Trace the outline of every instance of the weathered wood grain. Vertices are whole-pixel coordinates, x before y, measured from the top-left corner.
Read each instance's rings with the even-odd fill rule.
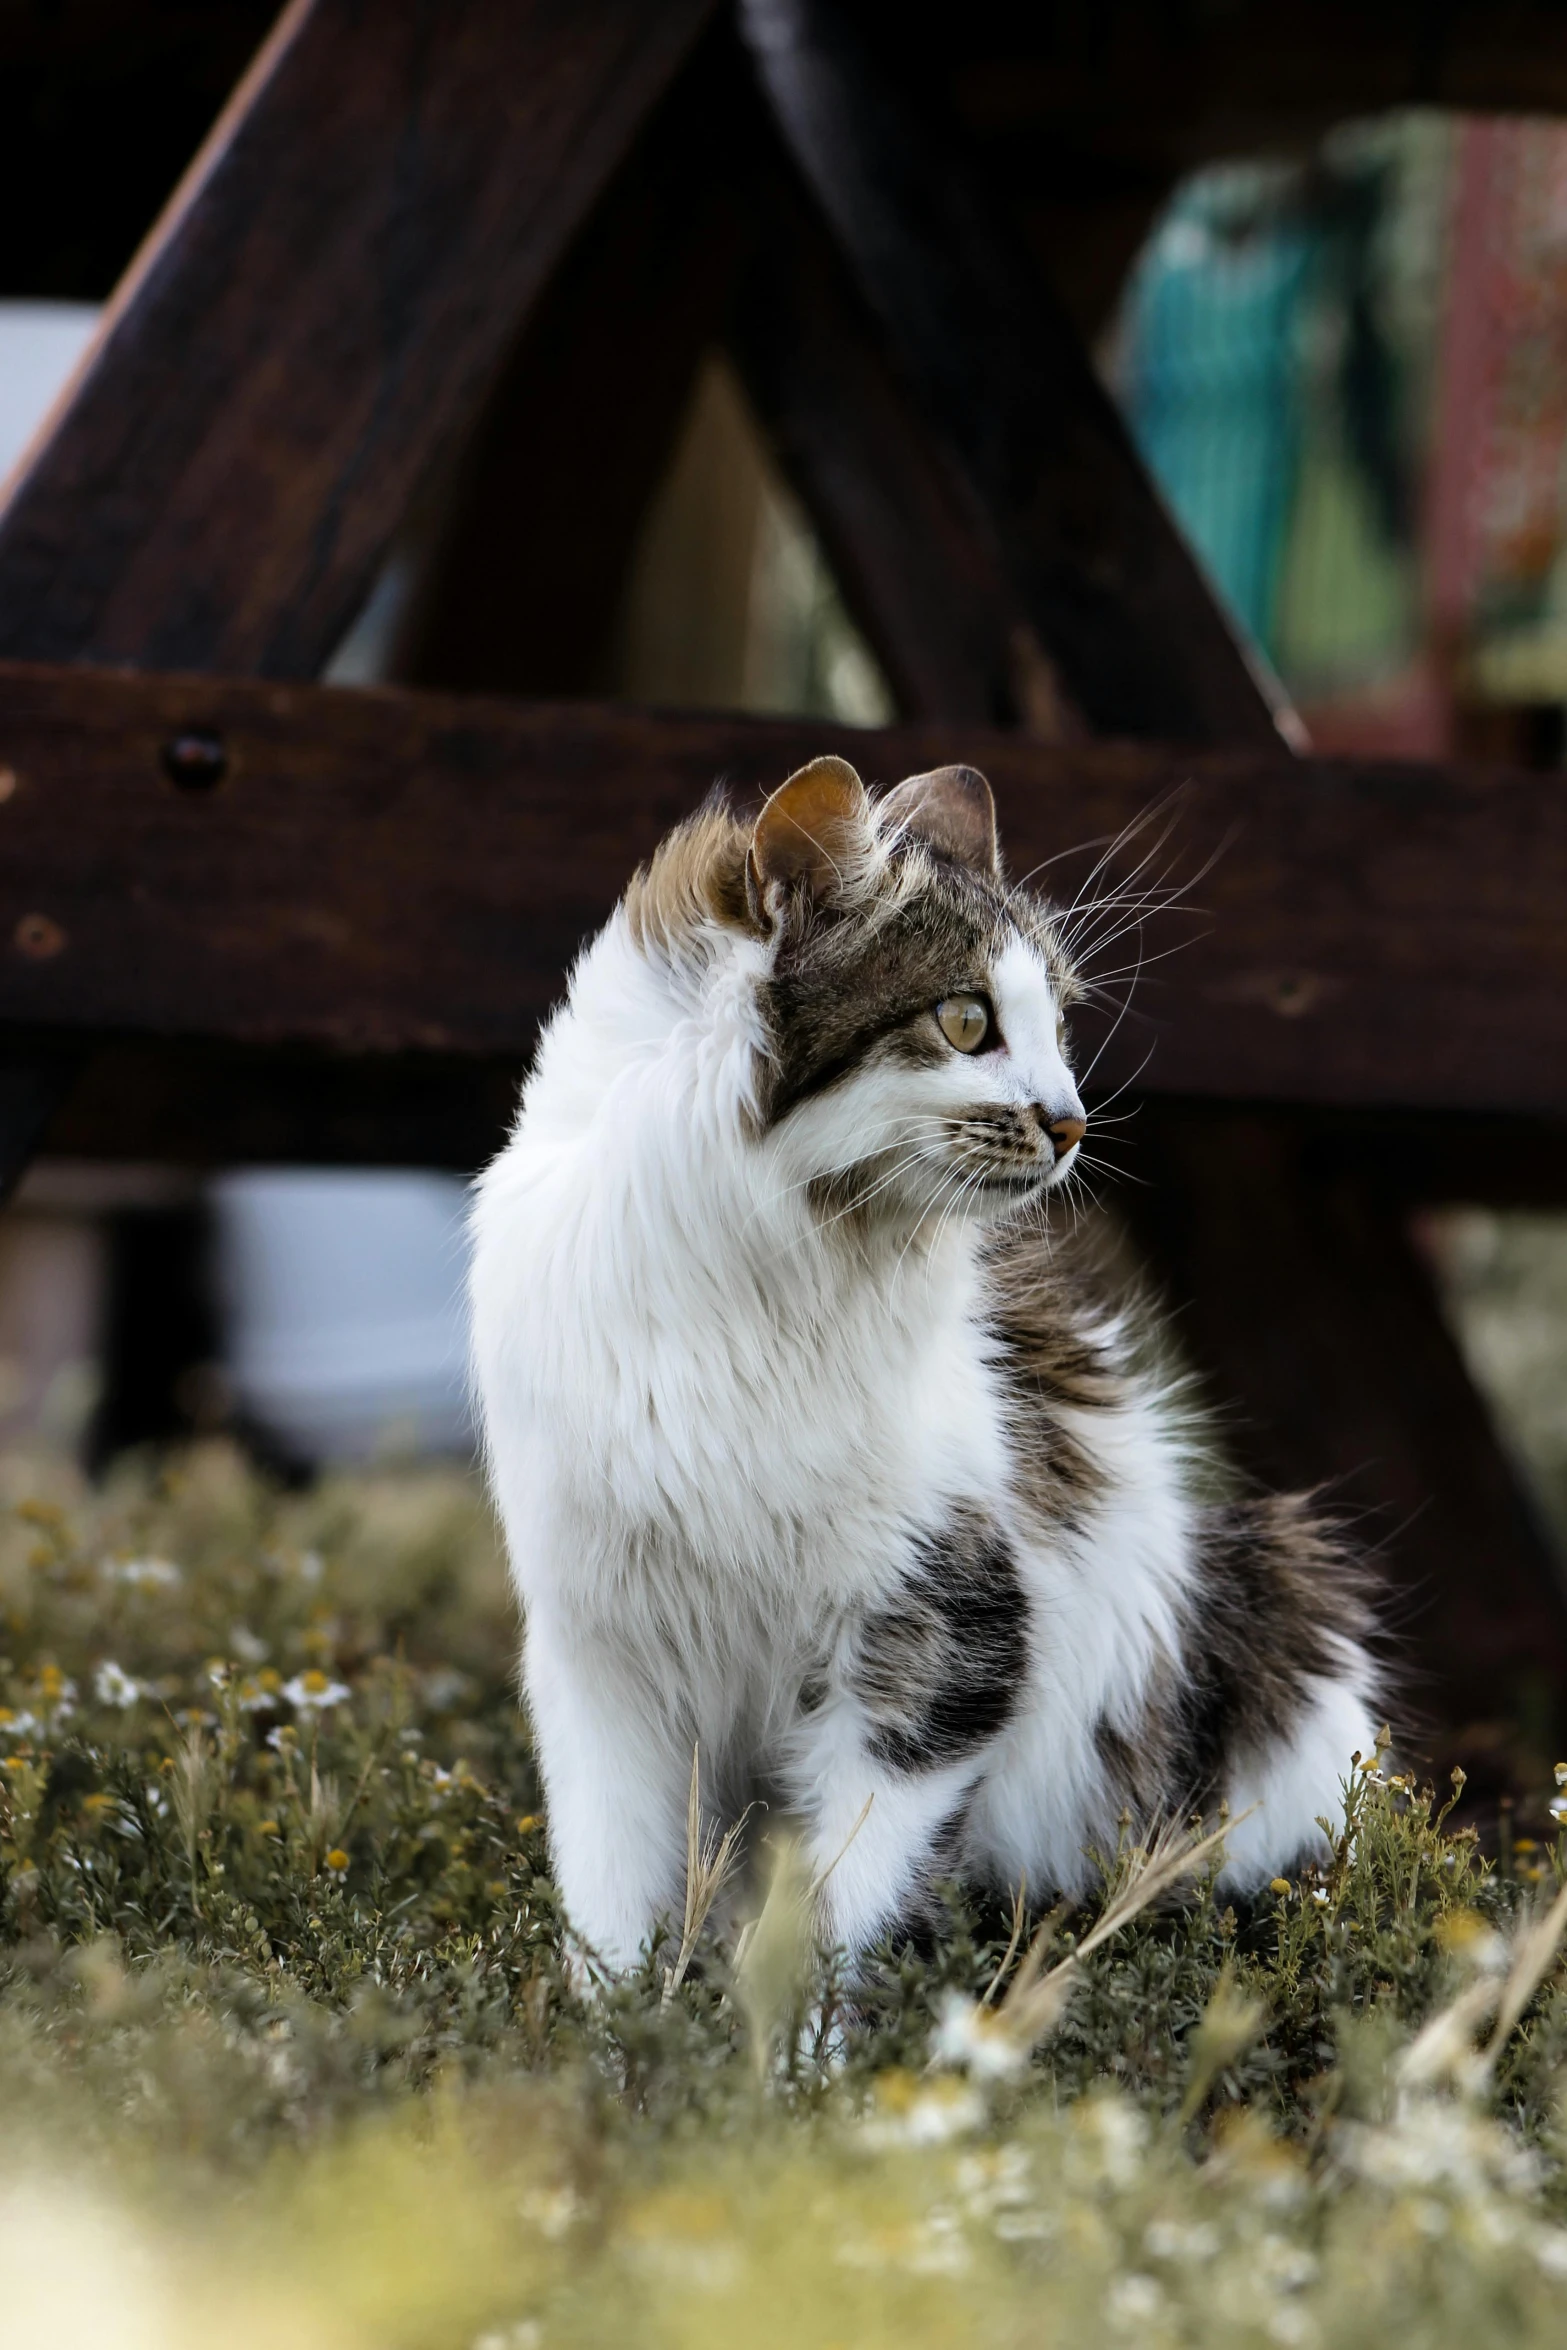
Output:
[[[634,864],[719,779],[756,791],[824,747],[844,751],[873,782],[962,757],[991,774],[1015,873],[1055,857],[1052,879],[1069,892],[1094,859],[1071,851],[1130,825],[1163,800],[1172,833],[1143,878],[1203,875],[1188,910],[1149,921],[1137,1000],[1093,1075],[1096,1093],[1135,1077],[1142,1090],[1226,1099],[1402,1106],[1450,1113],[1454,1178],[1483,1144],[1487,1112],[1567,1113],[1567,798],[1553,777],[1232,753],[1190,757],[1125,745],[1058,749],[980,730],[910,726],[862,732],[808,720],[766,720],[0,665],[0,765],[17,780],[0,803],[0,1024],[68,1039],[106,1030],[237,1043],[505,1057],[524,1053],[578,946],[606,915]],[[168,779],[172,744],[211,735],[221,781],[183,790]],[[1137,961],[1135,934],[1098,957],[1107,973]],[[1145,831],[1108,870],[1128,872],[1154,836]]]
[[[853,613],[877,653],[902,714],[1004,725],[1027,715],[1018,691],[1021,655],[1037,640],[982,504],[887,362],[879,333],[819,213],[803,191],[769,121],[761,119],[740,196],[749,212],[752,241],[748,266],[738,274],[727,320],[727,340],[743,380],[785,472],[813,520]],[[742,89],[738,102],[763,115],[753,92]]]
[[[66,406],[0,515],[0,654],[313,676],[349,623],[424,470],[470,418],[522,316],[538,296],[710,10],[711,0],[412,0],[292,0],[118,292]]]
[[[1266,746],[1278,739],[1269,703],[1185,544],[1173,526],[1080,342],[1021,243],[982,192],[959,148],[956,126],[921,104],[899,80],[909,61],[886,39],[873,52],[839,0],[741,0],[740,17],[767,98],[931,427],[943,436],[987,513],[1040,639],[1096,732]]]
[[[615,631],[638,528],[672,449],[702,356],[715,342],[745,233],[735,188],[739,128],[733,103],[737,84],[755,112],[727,26],[715,25],[699,44],[526,323],[464,454],[393,670],[400,682],[461,690],[554,697],[605,692],[612,683]]]
[[[1145,1103],[1127,1165],[1150,1179],[1117,1195],[1179,1315],[1180,1341],[1225,1409],[1226,1446],[1249,1471],[1270,1484],[1315,1486],[1352,1523],[1384,1586],[1393,1686],[1388,1700],[1405,1750],[1442,1778],[1456,1761],[1470,1774],[1472,1800],[1496,1799],[1523,1760],[1512,1742],[1521,1723],[1553,1753],[1567,1730],[1567,1605],[1545,1533],[1528,1505],[1434,1299],[1430,1276],[1409,1241],[1410,1197],[1483,1194],[1495,1177],[1482,1136],[1467,1153],[1456,1130],[1427,1127],[1421,1159],[1343,1147],[1310,1118],[1189,1103]]]

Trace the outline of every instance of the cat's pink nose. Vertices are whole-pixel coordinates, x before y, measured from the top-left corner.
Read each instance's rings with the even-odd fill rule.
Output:
[[[1057,1159],[1063,1157],[1080,1142],[1086,1132],[1086,1120],[1081,1117],[1063,1117],[1050,1122],[1046,1129],[1053,1144]]]

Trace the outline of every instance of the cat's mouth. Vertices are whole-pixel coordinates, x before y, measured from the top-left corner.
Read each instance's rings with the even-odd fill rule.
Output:
[[[983,1189],[1015,1197],[1026,1197],[1048,1187],[1057,1170],[1056,1162],[1046,1165],[1041,1163],[1025,1169],[989,1171],[979,1179]]]

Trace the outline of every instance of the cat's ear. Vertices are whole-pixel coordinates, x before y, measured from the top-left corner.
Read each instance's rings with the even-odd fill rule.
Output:
[[[870,804],[862,782],[853,767],[840,758],[823,755],[795,772],[766,802],[756,822],[746,861],[746,892],[753,917],[764,930],[774,928],[789,906],[804,900],[813,905],[831,900],[851,866],[870,846]]]
[[[895,827],[921,840],[942,855],[994,877],[1000,870],[995,807],[991,789],[983,774],[971,767],[955,764],[906,779],[882,801],[878,813],[883,838]]]

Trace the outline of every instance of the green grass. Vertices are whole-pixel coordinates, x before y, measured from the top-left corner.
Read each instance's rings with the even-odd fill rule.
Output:
[[[1072,1986],[1032,2047],[1010,1918],[953,1902],[934,1952],[883,1951],[852,2004],[837,1969],[801,1948],[786,1856],[742,1954],[708,1938],[671,1996],[666,1945],[635,1981],[583,1991],[550,1879],[531,1756],[513,1695],[515,1629],[487,1514],[466,1479],[393,1470],[285,1497],[215,1450],[91,1494],[56,1465],[0,1462],[0,2102],[0,2248],[14,2338],[129,2346],[203,2341],[546,2350],[553,2343],[917,2344],[1078,2336],[1158,2343],[1556,2342],[1567,2285],[1567,2203],[1559,2126],[1567,2005],[1557,1960],[1488,2047],[1508,1968],[1563,1878],[1562,1846],[1527,1843],[1498,1871],[1419,1788],[1360,1773],[1332,1864],[1240,1910],[1202,1872],[1078,1959],[1096,1909],[1054,1917],[1037,1954]],[[1135,1901],[1140,1861],[1103,1855],[1107,1900]]]

